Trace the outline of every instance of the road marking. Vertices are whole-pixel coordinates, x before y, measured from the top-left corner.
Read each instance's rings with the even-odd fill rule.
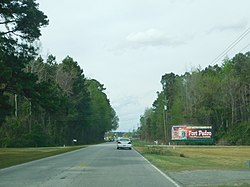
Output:
[[[150,162],[142,155],[137,151],[134,149],[137,154],[138,154],[147,162],[155,169],[161,174],[164,176],[162,177],[164,177],[172,183],[177,187],[182,187],[180,185],[167,175],[155,166]]]

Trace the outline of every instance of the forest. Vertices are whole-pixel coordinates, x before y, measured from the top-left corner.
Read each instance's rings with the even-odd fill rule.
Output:
[[[117,129],[119,120],[106,94],[104,85],[94,79],[86,78],[81,68],[75,60],[67,55],[61,62],[57,62],[55,56],[49,54],[45,60],[38,54],[39,48],[36,43],[41,35],[41,28],[47,26],[49,23],[48,17],[40,10],[38,4],[33,0],[27,0],[25,1],[19,0],[0,1],[0,105],[0,147],[24,147],[55,146],[78,144],[86,144],[99,142],[103,141],[104,133],[111,130]]]
[[[213,136],[214,144],[229,145],[250,145],[250,51],[244,54],[240,53],[235,55],[232,59],[226,58],[221,65],[210,65],[204,69],[196,68],[190,72],[187,72],[183,75],[177,75],[173,73],[166,73],[161,77],[162,91],[157,93],[157,97],[150,108],[146,108],[140,119],[140,125],[138,132],[143,140],[150,142],[157,140],[164,143],[170,142],[171,138],[171,126],[182,124],[192,124],[211,125],[213,128]]]

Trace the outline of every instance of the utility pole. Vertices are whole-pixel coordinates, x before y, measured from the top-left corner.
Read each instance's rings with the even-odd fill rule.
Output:
[[[28,100],[29,102],[29,133],[31,133],[32,125],[31,117],[32,113],[32,105],[30,100]]]
[[[163,84],[163,112],[164,128],[164,136],[165,140],[164,140],[166,144],[170,142],[169,133],[168,134],[169,130],[169,127],[167,126],[168,120],[167,114],[168,106],[167,93],[165,93],[166,87],[166,82],[161,83]]]
[[[164,128],[164,140],[165,142],[163,143],[167,143],[167,136],[166,123],[167,122],[166,115],[167,107],[164,103],[163,114]]]
[[[18,110],[17,112],[18,108],[18,102],[17,104],[18,100],[17,102],[18,97],[17,99],[17,94],[14,94],[15,110],[15,117],[18,117]]]

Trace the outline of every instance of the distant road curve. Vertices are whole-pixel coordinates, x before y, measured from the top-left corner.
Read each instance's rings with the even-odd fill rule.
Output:
[[[147,161],[138,153],[134,150],[117,150],[115,143],[107,143],[91,146],[86,148],[63,154],[11,167],[0,170],[0,186],[8,187],[17,186],[44,186],[56,186],[61,187],[68,186],[72,187],[76,186],[97,187],[166,187],[179,187],[178,184]]]

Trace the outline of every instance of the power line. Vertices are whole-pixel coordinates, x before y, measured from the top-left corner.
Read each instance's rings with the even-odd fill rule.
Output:
[[[245,31],[232,43],[220,54],[210,63],[213,65],[217,62],[223,57],[232,49],[243,39],[250,33],[250,27]]]
[[[250,44],[248,44],[239,51],[241,52],[243,51],[250,46]]]

